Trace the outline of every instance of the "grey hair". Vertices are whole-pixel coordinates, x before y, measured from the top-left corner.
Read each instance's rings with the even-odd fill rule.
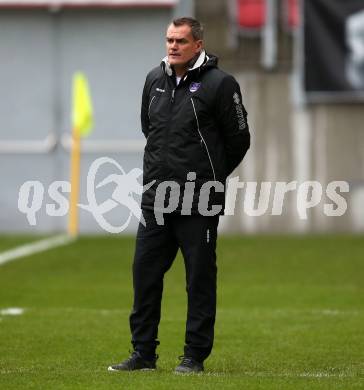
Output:
[[[188,25],[191,29],[191,33],[195,41],[196,40],[203,40],[203,33],[204,33],[202,24],[197,20],[191,17],[181,17],[173,20],[172,23],[176,27],[184,25]]]

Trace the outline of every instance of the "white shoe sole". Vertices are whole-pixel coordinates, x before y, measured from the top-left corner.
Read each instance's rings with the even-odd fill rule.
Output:
[[[203,373],[203,371],[197,371],[187,372],[173,371],[174,374],[179,375],[202,375]]]
[[[123,371],[127,372],[134,371],[154,371],[157,369],[153,368],[146,368],[135,370],[121,370],[115,369],[111,366],[109,366],[108,369],[108,371],[119,372]]]

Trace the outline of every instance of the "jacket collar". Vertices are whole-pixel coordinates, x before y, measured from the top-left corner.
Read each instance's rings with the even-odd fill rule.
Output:
[[[194,63],[188,70],[188,72],[201,68],[209,59],[208,55],[206,54],[205,50],[202,50],[196,61]],[[173,71],[172,67],[169,63],[168,60],[168,56],[167,56],[162,59],[162,61],[161,65],[165,72],[168,76],[172,76],[173,75]]]

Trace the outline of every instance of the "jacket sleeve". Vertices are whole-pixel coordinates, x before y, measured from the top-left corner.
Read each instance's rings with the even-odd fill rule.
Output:
[[[149,99],[150,91],[149,79],[148,75],[145,82],[142,95],[141,114],[141,125],[142,131],[146,138],[148,137],[149,129],[149,103],[150,97]]]
[[[216,112],[219,126],[222,136],[227,160],[228,176],[236,168],[243,159],[250,146],[250,134],[247,119],[247,113],[242,102],[242,97],[239,85],[232,76],[224,78],[218,90]]]

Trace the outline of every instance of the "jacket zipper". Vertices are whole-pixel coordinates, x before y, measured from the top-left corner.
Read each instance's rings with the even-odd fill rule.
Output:
[[[148,117],[150,121],[150,111],[152,103],[156,96],[154,95],[151,99],[149,104],[148,111]]]
[[[191,96],[191,100],[195,117],[196,119],[197,126],[197,130],[202,141],[205,147],[209,160],[211,168],[213,173],[214,181],[216,181],[215,171],[213,165],[211,157],[206,143],[201,133],[200,129],[199,122],[195,107],[194,102],[192,97]]]

